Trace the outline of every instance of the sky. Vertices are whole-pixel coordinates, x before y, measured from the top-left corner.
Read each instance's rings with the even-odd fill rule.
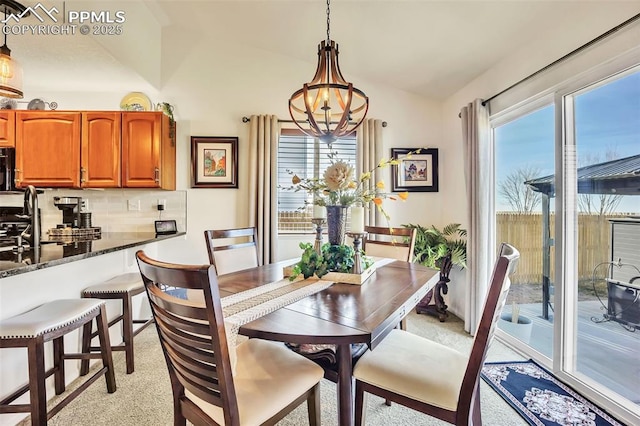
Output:
[[[608,161],[607,153],[614,153],[617,159],[640,154],[640,69],[633,73],[611,81],[603,85],[575,96],[575,109],[576,135],[579,166]],[[511,172],[523,167],[536,167],[540,172],[539,177],[554,174],[554,105],[550,105],[497,128],[495,132],[496,152],[496,183],[502,182]],[[616,211],[640,213],[640,196],[625,196]],[[497,193],[496,198],[496,211],[511,210],[507,202]]]

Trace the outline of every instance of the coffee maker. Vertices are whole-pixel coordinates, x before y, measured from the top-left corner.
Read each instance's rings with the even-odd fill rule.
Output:
[[[58,227],[67,228],[78,228],[82,227],[82,214],[81,216],[82,201],[82,197],[53,197],[54,205],[63,212],[62,225],[58,225]]]

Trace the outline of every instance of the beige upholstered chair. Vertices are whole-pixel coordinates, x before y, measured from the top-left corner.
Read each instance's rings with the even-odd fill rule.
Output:
[[[307,400],[310,425],[320,426],[319,383],[323,376],[323,370],[313,362],[285,348],[283,344],[257,339],[249,339],[236,347],[235,367],[233,371],[224,324],[215,268],[210,265],[196,266],[170,264],[151,259],[139,250],[136,256],[148,296],[170,376],[174,403],[174,425],[185,425],[186,419],[196,425],[224,425],[229,426],[274,424]],[[188,289],[199,292],[204,305],[175,297],[165,291],[167,289]]]
[[[257,240],[256,229],[252,227],[247,228],[242,228],[223,230],[205,230],[204,234],[209,256],[210,263],[216,267],[216,274],[221,275],[253,267],[258,266]]]
[[[514,271],[519,258],[519,252],[513,247],[503,242],[493,273],[479,326],[469,355],[460,353],[446,346],[400,330],[394,330],[373,350],[364,354],[354,368],[354,376],[356,380],[356,426],[363,425],[364,392],[372,393],[456,425],[481,425],[479,385],[481,368],[510,285],[509,275]]]
[[[368,256],[392,258],[409,262],[412,262],[413,258],[416,234],[416,230],[412,228],[396,228],[382,227],[366,226],[365,231],[367,235],[364,240],[363,249]]]

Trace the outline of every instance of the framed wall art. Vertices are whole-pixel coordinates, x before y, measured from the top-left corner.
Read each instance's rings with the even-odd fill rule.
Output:
[[[191,136],[192,188],[238,188],[238,137],[211,137]]]
[[[420,192],[438,192],[438,149],[430,148],[422,148],[419,153],[414,153],[418,148],[391,148],[391,158],[399,160],[398,165],[392,165],[392,191],[397,192],[407,191]],[[412,153],[410,156],[406,155]]]

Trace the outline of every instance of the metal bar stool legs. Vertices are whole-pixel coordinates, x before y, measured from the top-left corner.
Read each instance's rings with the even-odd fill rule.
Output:
[[[116,385],[104,301],[74,300],[58,300],[50,302],[23,314],[0,321],[0,348],[11,348],[26,347],[28,352],[29,382],[25,385],[0,401],[0,413],[30,413],[32,425],[46,425],[47,421],[104,374],[108,393],[116,392]],[[92,358],[102,358],[102,367],[78,387],[48,411],[45,379],[54,375],[55,394],[60,395],[66,390],[64,361],[71,359],[88,360]],[[89,327],[94,319],[96,320],[100,346],[100,353],[90,353],[84,350],[79,353],[65,353],[63,339],[65,335],[81,327]],[[51,369],[45,370],[44,344],[49,341],[53,341],[53,365]],[[28,391],[30,395],[30,404],[10,404]]]

